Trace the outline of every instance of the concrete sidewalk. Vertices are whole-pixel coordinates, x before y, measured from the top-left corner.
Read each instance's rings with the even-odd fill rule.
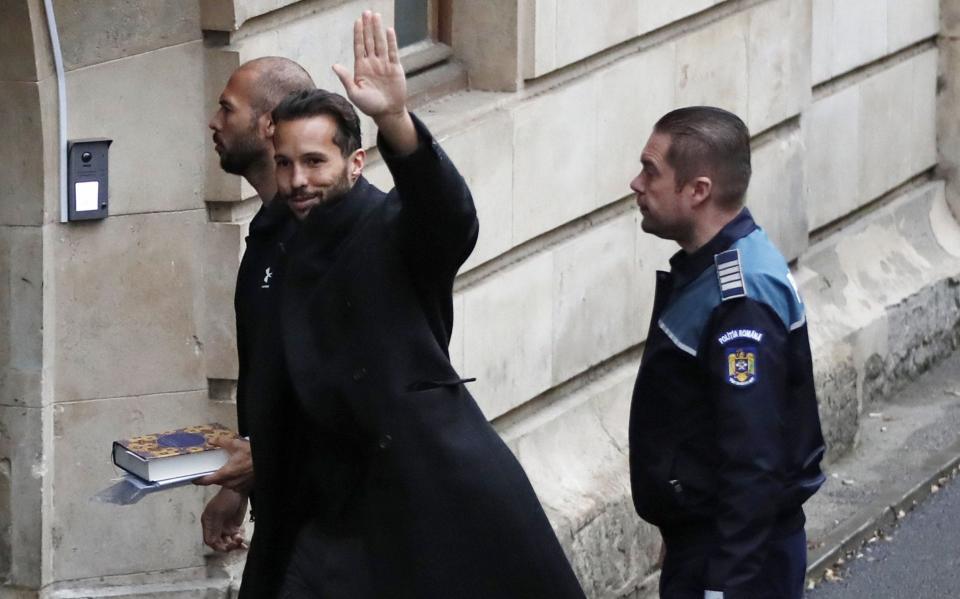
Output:
[[[955,352],[916,380],[885,398],[862,407],[855,449],[826,468],[828,479],[823,488],[806,505],[808,520],[807,529],[810,549],[808,585],[821,580],[827,568],[881,530],[889,528],[900,516],[937,489],[938,481],[955,470],[960,462],[960,352]]]

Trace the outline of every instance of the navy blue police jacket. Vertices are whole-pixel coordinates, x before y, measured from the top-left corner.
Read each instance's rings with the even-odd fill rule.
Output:
[[[278,564],[287,560],[269,556],[277,542],[288,555],[291,535],[297,535],[297,546],[331,558],[316,568],[334,570],[318,579],[316,594],[327,599],[514,599],[584,599],[583,591],[520,464],[484,416],[448,357],[453,323],[453,286],[457,271],[473,249],[479,229],[474,203],[465,181],[425,126],[414,117],[419,143],[413,154],[398,157],[381,138],[378,146],[397,187],[385,194],[361,177],[343,197],[313,209],[291,237],[269,236],[262,263],[249,263],[250,273],[266,276],[266,267],[282,278],[272,317],[264,324],[261,350],[247,359],[241,415],[250,431],[256,477],[254,497],[258,520],[241,589],[242,599],[276,596]],[[290,385],[292,401],[280,403],[258,379],[276,386]],[[343,538],[362,549],[354,555],[337,551]],[[251,275],[257,293],[263,283]]]
[[[671,272],[658,272],[652,321],[632,399],[629,433],[632,493],[638,515],[660,528],[667,540],[703,539],[713,548],[704,575],[707,589],[723,591],[728,599],[739,597],[736,590],[757,575],[765,558],[765,540],[799,530],[805,522],[801,506],[825,480],[819,465],[825,449],[819,419],[804,306],[785,260],[745,208],[707,244],[693,253],[678,252],[671,260]]]

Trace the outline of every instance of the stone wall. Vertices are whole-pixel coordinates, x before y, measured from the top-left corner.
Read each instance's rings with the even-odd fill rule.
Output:
[[[0,514],[0,576],[10,589],[35,589],[40,587],[44,537],[43,523],[50,507],[47,494],[51,486],[45,476],[51,457],[50,411],[43,390],[44,342],[42,332],[45,307],[50,305],[49,288],[50,278],[44,269],[44,223],[48,221],[47,208],[56,204],[56,179],[50,180],[46,174],[55,168],[56,150],[47,145],[56,126],[55,87],[50,80],[52,69],[40,2],[17,2],[4,9],[0,24],[0,117],[6,139],[0,151],[0,331]]]
[[[629,496],[626,431],[631,390],[652,305],[654,272],[676,248],[641,232],[628,184],[639,168],[639,155],[654,120],[673,107],[707,102],[742,114],[754,134],[754,177],[747,201],[753,213],[793,264],[809,307],[823,418],[833,457],[853,445],[857,419],[872,399],[919,372],[960,338],[957,314],[960,232],[949,208],[957,209],[957,6],[953,0],[620,0],[593,3],[562,0],[451,0],[453,58],[467,73],[469,88],[416,107],[471,185],[481,219],[480,240],[456,284],[453,359],[480,404],[524,465],[591,598],[640,596],[649,588],[659,544],[655,531],[635,518]],[[329,64],[351,62],[351,21],[367,6],[394,18],[391,0],[180,0],[165,2],[54,0],[67,72],[68,137],[111,137],[111,217],[99,223],[58,223],[55,79],[41,0],[13,0],[0,18],[0,122],[12,123],[0,165],[0,402],[0,596],[44,596],[217,597],[231,593],[230,563],[210,555],[200,543],[199,518],[205,491],[185,487],[123,509],[89,501],[115,475],[106,448],[117,437],[205,420],[234,421],[230,382],[236,378],[232,292],[247,225],[259,202],[244,181],[220,172],[205,123],[228,76],[238,64],[261,55],[284,55],[303,63],[322,87],[340,90]],[[390,174],[374,154],[366,176],[386,189]],[[371,146],[375,131],[365,118],[364,141]]]

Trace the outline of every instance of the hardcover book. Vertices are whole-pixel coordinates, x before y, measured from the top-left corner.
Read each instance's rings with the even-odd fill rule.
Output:
[[[174,479],[196,478],[217,470],[226,462],[228,456],[226,451],[210,444],[213,439],[223,440],[237,438],[238,434],[217,423],[210,423],[160,433],[143,435],[113,442],[113,460],[116,465],[145,481],[152,482]]]

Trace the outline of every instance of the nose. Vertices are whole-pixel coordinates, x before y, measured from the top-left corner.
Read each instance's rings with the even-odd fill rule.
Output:
[[[642,177],[641,175],[637,175],[630,183],[630,188],[635,192],[642,195],[645,191],[643,186]]]
[[[294,164],[291,169],[291,187],[294,189],[298,189],[306,187],[306,179],[304,171],[298,165]]]
[[[218,132],[220,129],[220,122],[219,115],[220,117],[219,110],[214,113],[208,123],[208,127],[215,132]]]

